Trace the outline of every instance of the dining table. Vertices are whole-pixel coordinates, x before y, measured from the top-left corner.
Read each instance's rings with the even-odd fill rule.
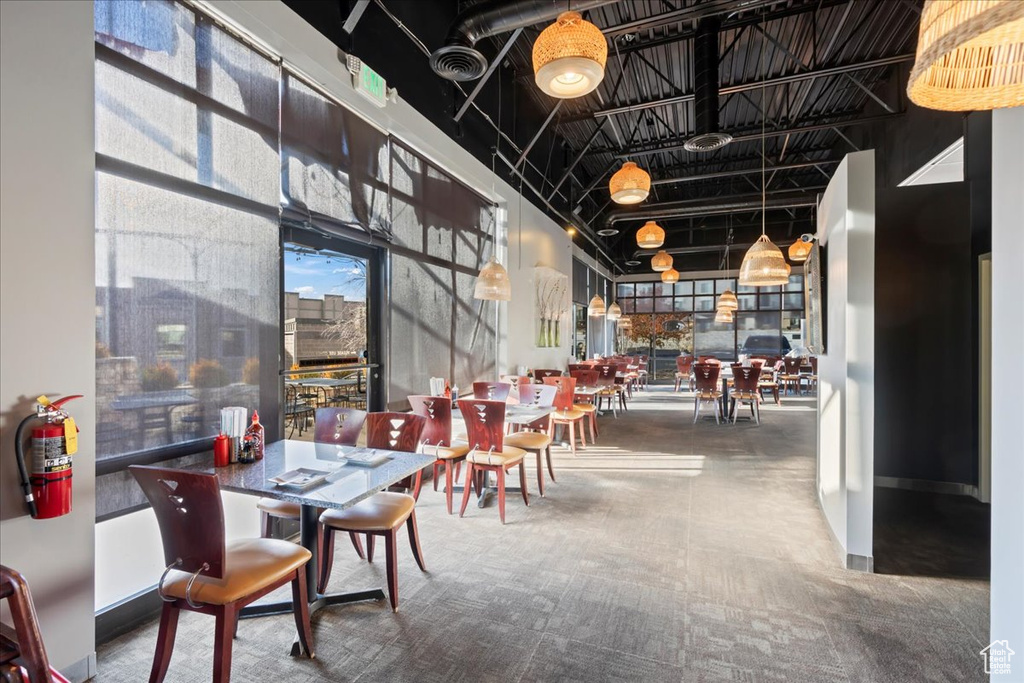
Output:
[[[355,602],[385,600],[383,588],[372,588],[351,592],[322,594],[317,592],[317,570],[319,566],[317,540],[319,516],[322,509],[347,509],[431,465],[435,461],[431,455],[294,440],[281,440],[266,444],[263,459],[252,463],[213,468],[211,463],[193,465],[187,469],[216,474],[222,490],[285,501],[300,505],[300,544],[313,555],[305,567],[306,575],[307,599],[311,615],[324,607]],[[293,604],[290,599],[285,601],[258,603],[242,608],[239,618],[252,618],[293,612]],[[314,473],[321,481],[305,488],[297,488],[278,485],[272,479],[301,468]],[[347,457],[365,454],[382,456],[383,461],[375,466],[367,467],[348,464]],[[292,655],[306,654],[297,638],[292,647]]]

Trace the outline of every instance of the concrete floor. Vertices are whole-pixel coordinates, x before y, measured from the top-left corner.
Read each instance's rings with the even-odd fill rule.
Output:
[[[469,508],[464,519],[445,514],[443,495],[425,488],[416,510],[429,574],[420,573],[406,545],[400,546],[400,612],[395,614],[378,602],[328,609],[314,617],[317,659],[292,659],[286,654],[295,632],[289,616],[243,622],[234,646],[235,681],[801,681],[986,681],[979,652],[988,640],[988,583],[984,579],[854,573],[841,569],[814,495],[814,398],[799,397],[762,409],[763,424],[716,425],[713,420],[692,424],[692,397],[659,386],[634,398],[626,414],[601,418],[599,442],[576,456],[556,450],[556,483],[547,482],[547,498],[532,495],[530,508],[510,494],[507,525],[500,525],[496,508]],[[206,681],[211,671],[213,619],[183,613],[167,681]],[[100,681],[141,681],[148,676],[156,633],[154,622],[99,648]],[[348,545],[340,543],[331,584],[334,591],[384,586],[383,557],[372,565],[358,560]],[[536,495],[535,471],[529,466],[530,490]]]

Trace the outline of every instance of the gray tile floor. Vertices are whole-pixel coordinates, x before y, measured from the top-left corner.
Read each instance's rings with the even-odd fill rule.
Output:
[[[243,622],[233,650],[235,681],[588,681],[984,681],[980,651],[987,639],[988,585],[984,580],[860,574],[840,569],[814,495],[814,398],[794,398],[762,410],[763,426],[692,424],[692,398],[661,386],[636,396],[626,414],[601,418],[599,442],[576,456],[558,450],[555,483],[548,483],[545,499],[533,495],[528,509],[518,497],[508,496],[508,524],[500,526],[496,509],[470,507],[463,519],[445,514],[442,494],[425,489],[416,508],[429,573],[421,574],[404,544],[400,556],[400,613],[374,603],[324,610],[314,618],[317,659],[291,659],[286,654],[295,632],[289,616]],[[208,681],[211,669],[213,622],[208,616],[183,614],[167,681]],[[155,622],[104,645],[99,652],[100,682],[146,680],[156,635]],[[340,543],[331,588],[352,589],[384,585],[383,557],[373,564],[358,561],[348,544]],[[535,472],[529,467],[531,490],[536,493]]]

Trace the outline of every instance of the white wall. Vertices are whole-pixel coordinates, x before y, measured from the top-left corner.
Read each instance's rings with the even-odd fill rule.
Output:
[[[1024,680],[1024,495],[1024,443],[1021,436],[1021,420],[1024,415],[1024,367],[1021,363],[1021,352],[1024,347],[1024,230],[1021,223],[1024,212],[1024,107],[993,111],[992,209],[992,301],[991,354],[992,367],[999,369],[991,377],[991,437],[992,497],[991,520],[991,640],[1006,640],[1018,654],[1012,661],[1014,680]],[[1006,676],[992,676],[993,680],[1002,680]]]
[[[95,669],[93,608],[95,425],[95,346],[93,75],[93,2],[4,2],[0,2],[0,224],[0,409],[0,562],[23,573],[30,584],[51,663],[79,681]],[[31,411],[36,395],[80,394],[87,396],[68,405],[80,428],[79,451],[74,457],[72,514],[52,520],[31,520],[23,509],[13,451],[15,425]]]
[[[818,236],[826,251],[827,330],[826,353],[819,356],[817,480],[820,504],[840,549],[844,567],[872,570],[874,370],[874,151],[866,151],[848,155],[839,166],[823,196],[818,213]]]

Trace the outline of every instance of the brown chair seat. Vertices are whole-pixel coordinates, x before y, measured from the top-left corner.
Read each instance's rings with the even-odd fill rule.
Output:
[[[263,512],[275,517],[281,518],[298,520],[300,517],[301,506],[299,504],[270,498],[260,498],[257,503],[257,508]]]
[[[471,452],[467,457],[467,461],[476,464],[495,466],[505,466],[522,460],[526,453],[525,451],[519,448],[510,446],[504,446],[502,451],[488,451],[479,449]]]
[[[414,509],[415,499],[407,494],[391,492],[381,492],[345,510],[329,509],[321,515],[320,522],[327,526],[346,531],[384,531],[396,528],[406,521]]]
[[[595,404],[587,403],[578,403],[573,405],[573,409],[581,411],[587,413],[595,412],[597,408]]]
[[[258,538],[237,540],[226,544],[225,555],[224,576],[220,579],[204,576],[201,572],[193,584],[191,592],[191,601],[211,605],[224,605],[238,601],[286,577],[311,559],[311,552],[300,545],[277,539]],[[169,596],[185,600],[187,585],[192,575],[185,572],[171,570],[163,585],[163,592]]]
[[[702,399],[716,399],[722,397],[722,392],[719,390],[707,391],[709,390],[697,391],[697,398]]]
[[[582,419],[585,415],[584,411],[574,408],[570,410],[556,410],[550,414],[551,419],[557,422],[572,421]]]
[[[738,399],[747,400],[758,400],[760,396],[759,392],[755,391],[749,391],[737,390],[731,393],[731,397]]]
[[[470,447],[467,443],[455,443],[450,446],[443,446],[439,447],[427,445],[423,450],[424,454],[433,456],[437,459],[441,459],[445,460],[459,458],[468,454]]]
[[[510,447],[518,449],[532,450],[543,449],[547,448],[552,443],[552,439],[548,434],[537,432],[530,432],[524,431],[511,434],[504,437],[504,446],[507,450]]]

